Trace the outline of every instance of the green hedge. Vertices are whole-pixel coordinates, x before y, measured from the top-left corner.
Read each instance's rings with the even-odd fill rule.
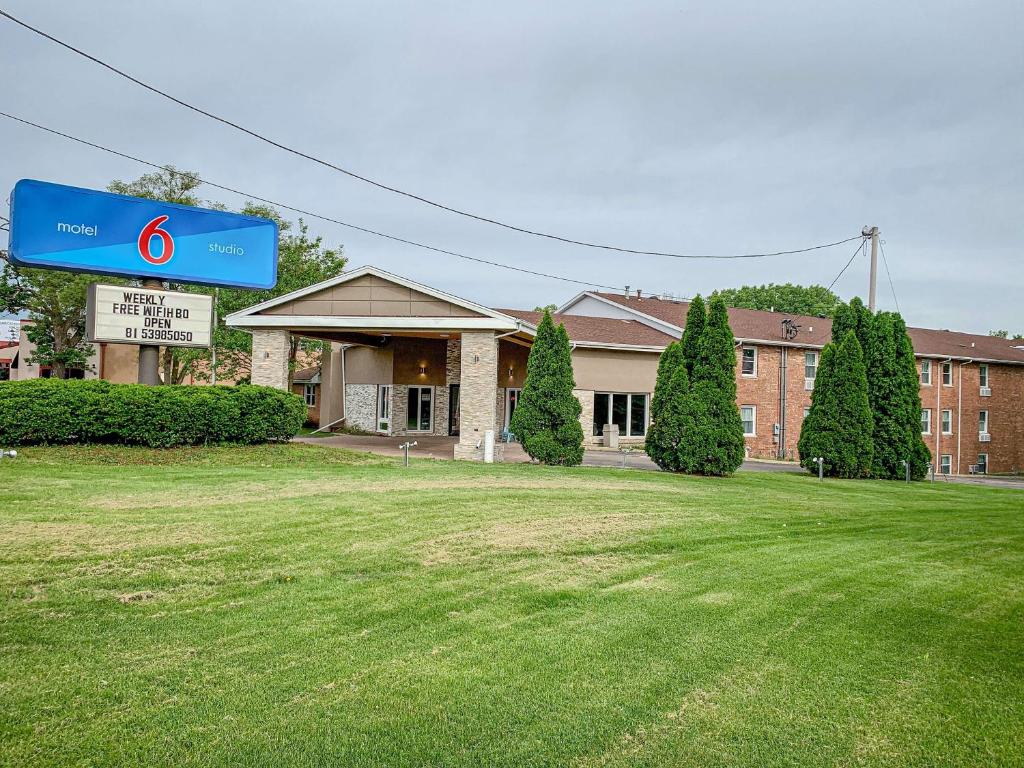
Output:
[[[0,446],[49,444],[104,443],[158,447],[223,443],[255,444],[291,439],[306,420],[307,408],[299,396],[271,388],[251,385],[227,386],[149,386],[92,380],[34,379],[0,383]]]

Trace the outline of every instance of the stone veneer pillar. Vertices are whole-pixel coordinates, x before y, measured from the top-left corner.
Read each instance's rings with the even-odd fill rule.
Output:
[[[289,375],[289,346],[290,334],[287,330],[267,329],[252,329],[251,383],[255,385],[268,386],[287,391]]]
[[[454,458],[460,459],[483,460],[482,444],[486,430],[494,429],[496,420],[498,345],[494,332],[464,332],[461,339],[460,402],[460,436],[454,450]]]

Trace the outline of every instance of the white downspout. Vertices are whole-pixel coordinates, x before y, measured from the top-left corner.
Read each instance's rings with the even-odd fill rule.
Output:
[[[933,417],[935,422],[932,427],[935,431],[935,443],[936,449],[933,466],[938,468],[941,473],[941,434],[942,430],[941,413],[941,390],[943,386],[942,377],[942,368],[945,362],[951,362],[951,358],[944,361],[940,360],[939,374],[940,381],[938,385],[934,385],[934,371],[932,371],[932,383],[935,387],[936,395],[936,409]]]

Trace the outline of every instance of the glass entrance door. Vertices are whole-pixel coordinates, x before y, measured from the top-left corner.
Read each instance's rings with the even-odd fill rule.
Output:
[[[506,398],[504,418],[504,428],[508,429],[513,415],[518,403],[521,392],[521,388],[506,388]]]
[[[433,399],[433,387],[410,386],[408,391],[407,406],[407,431],[414,432],[432,432]]]
[[[459,403],[460,387],[459,383],[450,385],[449,402],[449,434],[453,436],[458,436],[460,432]]]
[[[386,434],[390,434],[391,428],[391,415],[392,385],[378,385],[377,415],[377,431]]]

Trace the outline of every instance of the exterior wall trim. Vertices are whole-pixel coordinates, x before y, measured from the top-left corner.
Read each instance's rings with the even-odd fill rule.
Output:
[[[519,322],[511,318],[506,319],[485,317],[477,318],[441,317],[364,317],[314,316],[286,315],[243,315],[236,313],[225,320],[229,326],[252,328],[281,328],[300,333],[302,329],[323,328],[375,331],[382,330],[425,330],[448,331],[475,330],[519,330]]]

